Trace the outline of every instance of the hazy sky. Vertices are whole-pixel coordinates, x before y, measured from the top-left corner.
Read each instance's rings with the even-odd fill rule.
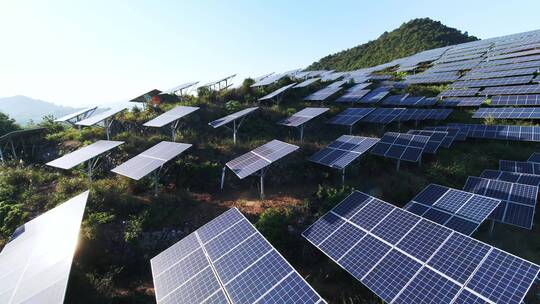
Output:
[[[449,1],[358,1],[268,0],[164,1],[0,0],[0,97],[20,94],[65,105],[78,106],[123,101],[153,88],[164,89],[189,81],[208,82],[237,72],[236,84],[246,77],[304,67],[323,56],[377,38],[382,32],[391,30],[412,18],[429,17],[482,38],[540,29],[540,1],[498,1],[457,0]]]

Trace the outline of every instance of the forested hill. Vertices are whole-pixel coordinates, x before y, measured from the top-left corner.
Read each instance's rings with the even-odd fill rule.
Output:
[[[460,30],[443,25],[441,22],[426,18],[412,20],[403,24],[398,28],[390,32],[385,32],[377,39],[355,47],[324,57],[307,68],[308,70],[321,69],[329,69],[343,71],[356,69],[373,66],[394,60],[398,58],[409,56],[422,51],[439,47],[473,41],[479,39],[473,36],[469,36],[467,32],[462,33]]]

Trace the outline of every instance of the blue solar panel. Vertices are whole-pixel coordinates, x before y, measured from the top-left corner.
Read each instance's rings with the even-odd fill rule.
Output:
[[[497,170],[484,170],[480,177],[485,178],[499,180],[509,182],[522,184],[536,186],[540,186],[540,175],[526,174],[522,173],[508,172]]]
[[[381,101],[384,97],[390,93],[389,88],[383,87],[379,88],[377,88],[373,90],[360,99],[359,98],[358,103],[377,103]]]
[[[536,163],[528,162],[513,161],[505,160],[500,160],[499,163],[499,170],[503,171],[529,174],[540,175],[540,164]]]
[[[488,302],[476,295],[465,289],[458,295],[458,296],[454,302],[452,303],[457,304],[488,304],[491,302]]]
[[[498,268],[493,267],[495,262],[488,263],[490,253],[497,250],[488,245],[402,210],[382,201],[363,193],[354,192],[326,215],[305,231],[303,235],[348,272],[388,303],[450,303],[458,299],[462,304],[469,300],[477,302],[478,298],[489,298],[488,289],[492,292],[492,299],[497,292],[507,292],[506,297],[512,304],[514,299],[522,299],[540,271],[539,266],[520,259],[518,263],[497,261]],[[471,284],[484,266],[491,277],[480,279],[488,281],[489,288],[480,284]],[[327,222],[330,214],[334,217],[333,222],[347,222],[340,225],[320,225],[319,221]],[[512,284],[506,279],[500,281],[496,278],[509,277],[511,273],[517,280]],[[511,260],[516,258],[506,253],[502,253],[504,259]],[[339,213],[346,214],[348,218],[340,217]],[[322,245],[318,245],[318,239],[323,239]],[[507,303],[499,297],[501,303]],[[340,207],[340,213],[335,212]]]
[[[527,161],[529,162],[536,163],[540,163],[540,153],[535,152],[533,153],[532,153],[530,157],[529,157]]]
[[[418,162],[427,145],[429,140],[429,136],[407,134],[391,132],[387,132],[379,142],[374,147],[371,151],[372,154],[411,162]]]
[[[286,302],[319,303],[323,300],[262,236],[237,209],[231,209],[191,234],[151,260],[153,277],[156,289],[156,298],[158,303],[201,303],[207,301],[219,303],[228,303],[225,292],[233,303],[281,303]]]
[[[349,108],[339,114],[328,121],[329,124],[333,124],[350,126],[355,124],[370,113],[376,109],[372,108]]]
[[[377,138],[365,137],[357,136],[343,135],[329,145],[329,146],[310,157],[310,161],[338,169],[343,169],[356,159],[366,152],[380,140]]]
[[[388,124],[398,119],[402,112],[405,111],[405,108],[377,108],[369,113],[369,114],[361,119],[364,123],[387,124]]]
[[[505,108],[480,108],[474,113],[473,118],[488,118],[488,117],[496,119],[528,119],[528,120],[540,118],[540,108],[537,107],[525,108],[503,107]]]
[[[522,126],[500,125],[491,125],[469,124],[458,124],[452,123],[448,126],[457,127],[467,127],[469,128],[467,136],[471,138],[490,139],[494,139],[518,141],[525,141],[540,142],[540,127],[532,126]]]

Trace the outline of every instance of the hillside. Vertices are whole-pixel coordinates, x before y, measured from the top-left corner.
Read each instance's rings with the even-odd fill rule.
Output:
[[[426,18],[412,20],[403,24],[398,28],[390,32],[385,32],[377,39],[337,53],[324,57],[307,68],[308,70],[329,69],[343,71],[356,69],[378,65],[399,58],[412,55],[425,50],[477,40],[475,36],[469,36],[466,31],[463,33],[457,29],[445,26],[441,22]]]
[[[61,106],[46,101],[35,99],[20,95],[15,96],[0,98],[0,112],[7,114],[17,122],[18,124],[25,125],[31,120],[35,122],[41,121],[43,116],[51,114],[57,118],[75,111],[76,108]]]

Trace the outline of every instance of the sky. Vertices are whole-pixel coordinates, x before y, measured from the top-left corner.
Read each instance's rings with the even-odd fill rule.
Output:
[[[73,107],[110,104],[127,100],[155,88],[163,90],[186,82],[197,81],[204,83],[237,73],[234,83],[240,83],[244,78],[305,67],[324,56],[375,39],[385,31],[391,31],[412,18],[428,17],[481,38],[487,38],[540,29],[540,0],[513,1],[491,0],[416,1],[294,0],[234,0],[152,1],[12,0],[0,0],[0,97],[23,95]]]

